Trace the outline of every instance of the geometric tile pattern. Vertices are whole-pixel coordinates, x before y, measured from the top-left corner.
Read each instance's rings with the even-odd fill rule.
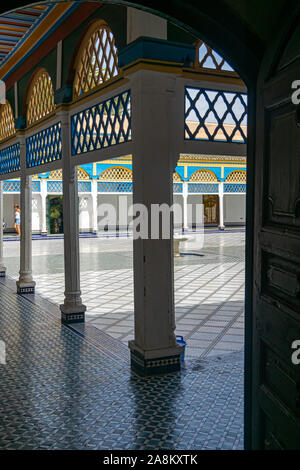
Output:
[[[12,145],[0,150],[0,174],[6,174],[20,170],[20,147],[19,143],[15,143],[17,144]]]
[[[182,335],[187,342],[186,353],[187,358],[215,356],[242,351],[244,342],[244,232],[225,232],[223,233],[205,233],[205,244],[198,254],[192,254],[187,243],[183,243],[180,248],[183,255],[175,260],[174,278],[176,325],[176,334]],[[132,254],[132,239],[104,240],[97,238],[81,240],[81,286],[83,302],[87,306],[86,324],[95,326],[106,334],[126,344],[133,337],[134,323]],[[50,256],[46,258],[37,256],[34,265],[34,279],[37,283],[36,290],[39,294],[57,304],[63,302],[64,282],[63,265],[58,257],[54,257],[55,248],[52,248],[54,241],[42,242],[41,248],[44,252],[48,243]],[[39,273],[38,269],[41,264],[45,264],[47,272]],[[118,247],[124,247],[124,251],[118,251]],[[97,253],[101,249],[105,254]],[[9,275],[12,271],[8,266]],[[118,261],[113,267],[114,260]],[[33,250],[37,242],[33,243]]]
[[[131,374],[129,365],[112,357],[72,329],[64,326],[46,311],[0,285],[0,337],[6,344],[6,365],[1,365],[0,394],[2,398],[0,412],[0,450],[40,449],[116,450],[144,450],[239,449],[243,448],[243,353],[238,353],[222,358],[188,360],[182,371],[166,375],[143,379]]]
[[[185,87],[185,139],[190,140],[203,140],[243,143],[247,142],[246,128],[247,122],[247,95],[244,93],[234,92],[230,92],[219,90],[212,90],[204,88]]]
[[[127,91],[71,116],[71,131],[72,155],[76,155],[93,151],[114,145],[130,141],[131,139],[131,122],[130,99],[130,91]]]
[[[62,159],[61,125],[60,121],[50,127],[39,132],[27,138],[26,139],[26,164],[27,168],[29,168],[53,162]]]

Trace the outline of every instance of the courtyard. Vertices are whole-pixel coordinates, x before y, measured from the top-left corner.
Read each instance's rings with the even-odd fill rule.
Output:
[[[191,250],[189,241],[181,243],[181,257],[174,259],[175,301],[177,334],[182,335],[187,343],[186,358],[194,358],[221,355],[243,350],[244,337],[244,250],[245,234],[244,229],[232,229],[222,232],[215,230],[205,230],[204,245],[200,251]],[[80,238],[80,262],[82,298],[87,307],[86,323],[96,328],[127,345],[128,341],[133,338],[134,320],[133,289],[133,265],[132,238],[123,233],[118,237],[113,236],[93,238]],[[63,239],[37,238],[33,243],[33,276],[36,283],[36,291],[39,295],[60,306],[64,299],[64,278]],[[8,275],[17,280],[19,270],[18,241],[7,241],[4,245],[4,255]]]
[[[4,242],[4,253],[9,275],[0,281],[1,311],[0,317],[2,337],[6,344],[7,364],[2,367],[0,394],[7,397],[0,410],[0,449],[135,449],[139,450],[176,449],[243,449],[244,364],[243,343],[244,230],[233,229],[224,232],[206,231],[204,246],[199,256],[190,253],[188,243],[182,245],[182,256],[175,260],[176,333],[183,335],[187,343],[186,358],[181,371],[143,379],[130,372],[129,350],[126,344],[133,334],[132,251],[132,241],[129,237],[93,238],[80,238],[82,294],[87,307],[86,324],[61,325],[58,305],[63,299],[63,239],[39,239],[33,241],[33,272],[37,284],[36,295],[15,295],[15,284],[18,268],[18,240]]]

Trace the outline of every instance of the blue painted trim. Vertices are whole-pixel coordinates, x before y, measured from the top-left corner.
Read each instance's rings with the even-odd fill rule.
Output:
[[[187,67],[191,66],[191,63],[195,61],[196,54],[196,50],[195,46],[182,43],[147,37],[140,37],[119,51],[118,58],[118,64],[120,68],[139,59],[148,59],[179,63]]]

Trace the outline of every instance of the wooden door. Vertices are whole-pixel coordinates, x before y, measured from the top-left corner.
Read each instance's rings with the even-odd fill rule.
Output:
[[[297,31],[291,31],[282,49],[278,44],[274,44],[263,64],[258,84],[257,105],[255,179],[254,260],[253,298],[252,389],[252,447],[258,449],[300,449],[300,364],[294,363],[298,352],[293,347],[300,338],[300,114],[300,105],[293,104],[291,99],[293,80],[300,80],[300,27]]]

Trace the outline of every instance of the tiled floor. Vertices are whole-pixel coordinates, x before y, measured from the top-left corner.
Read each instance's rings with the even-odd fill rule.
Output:
[[[204,245],[199,251],[195,251],[191,243],[187,242],[181,245],[182,257],[175,260],[175,297],[177,334],[183,335],[187,343],[186,355],[191,358],[221,355],[243,350],[244,336],[244,314],[243,310],[244,288],[244,230],[236,230],[225,232],[205,232]],[[133,336],[133,283],[132,260],[132,240],[127,238],[103,239],[80,239],[81,255],[81,285],[83,301],[87,306],[87,322],[126,344]],[[63,240],[34,240],[33,245],[33,272],[39,294],[58,304],[63,302],[64,283],[63,262]],[[18,269],[18,258],[16,254],[19,242],[5,242],[5,258],[8,268],[8,273],[16,278]]]
[[[0,282],[0,339],[6,342],[6,364],[0,365],[0,449],[145,449],[149,450],[170,449],[183,450],[196,449],[241,449],[243,444],[243,353],[228,354],[219,359],[213,358],[187,360],[182,372],[145,379],[141,379],[131,374],[126,356],[128,349],[118,341],[107,338],[111,343],[109,348],[103,346],[102,336],[97,342],[97,331],[94,327],[94,341],[77,334],[72,328],[61,325],[59,320],[47,307],[47,302],[41,301],[42,308],[33,304],[29,296],[16,296],[14,283],[7,281]]]

